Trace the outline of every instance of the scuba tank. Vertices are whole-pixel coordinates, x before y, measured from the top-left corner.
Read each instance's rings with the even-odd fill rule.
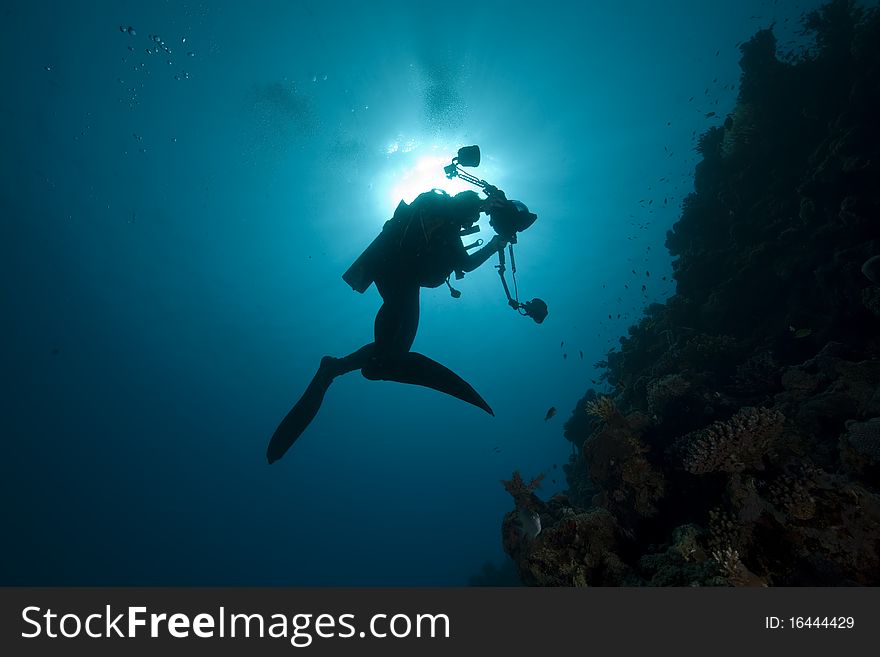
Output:
[[[382,231],[361,254],[341,277],[357,292],[364,293],[375,280],[377,274],[390,258],[399,257],[401,262],[405,261],[411,265],[419,260],[422,256],[430,255],[434,231],[446,220],[452,199],[445,191],[436,189],[421,194],[410,204],[400,201],[391,219],[385,222]],[[438,284],[428,280],[426,287],[435,287],[443,283],[442,279]]]
[[[382,231],[368,246],[342,276],[343,280],[359,293],[364,293],[374,281],[382,261],[393,247],[394,243],[399,241],[403,226],[409,219],[412,213],[411,206],[401,199],[392,218],[385,222]]]

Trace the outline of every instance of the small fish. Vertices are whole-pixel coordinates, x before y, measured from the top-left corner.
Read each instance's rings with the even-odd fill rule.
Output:
[[[646,277],[650,277],[650,271],[647,271],[646,269]]]
[[[533,539],[541,532],[541,525],[540,516],[534,510],[528,509],[522,506],[518,506],[518,518],[524,534]]]
[[[556,415],[556,408],[554,407],[550,407],[547,412],[545,416],[544,421],[547,421]]]
[[[796,339],[805,338],[812,334],[812,329],[808,328],[800,328],[802,329],[797,329],[794,333],[793,337]]]
[[[563,353],[563,359],[566,360],[567,358],[567,353]]]
[[[495,453],[499,453],[501,452],[501,448],[499,446],[495,446],[493,449],[494,454]]]
[[[706,115],[706,118],[710,118],[715,116],[716,114],[713,110],[712,112],[708,112]]]
[[[581,350],[579,350],[580,359],[583,360],[583,351]]]
[[[560,343],[560,347],[561,349],[564,345],[564,341],[561,341]]]
[[[642,291],[646,291],[646,286],[644,285],[641,286]]]

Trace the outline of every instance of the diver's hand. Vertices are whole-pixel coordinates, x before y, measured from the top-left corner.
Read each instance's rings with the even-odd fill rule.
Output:
[[[488,198],[484,201],[483,206],[484,210],[487,214],[490,213],[490,209],[507,201],[505,193],[493,185],[488,185],[483,189]]]
[[[499,196],[493,196],[487,199],[482,205],[482,211],[491,216],[491,215],[503,213],[508,213],[515,210],[515,206],[513,206],[512,202],[505,198],[503,194]]]

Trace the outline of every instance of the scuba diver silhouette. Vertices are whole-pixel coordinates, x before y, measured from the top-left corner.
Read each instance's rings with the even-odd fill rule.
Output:
[[[419,296],[421,287],[437,288],[445,282],[456,299],[461,294],[448,283],[452,272],[458,278],[476,269],[494,254],[499,254],[499,268],[510,305],[539,322],[546,316],[546,304],[538,299],[523,305],[511,298],[503,277],[503,249],[516,239],[516,232],[532,224],[536,217],[522,203],[507,200],[502,190],[481,181],[489,196],[485,201],[475,191],[464,191],[452,196],[436,189],[419,195],[410,205],[401,200],[392,218],[386,222],[381,232],[342,277],[355,290],[362,293],[374,282],[383,302],[374,321],[374,341],[341,358],[325,356],[302,396],[278,426],[268,445],[267,459],[270,464],[281,458],[314,419],[332,382],[338,376],[357,370],[368,380],[384,380],[419,385],[434,389],[474,405],[494,416],[491,407],[467,382],[443,365],[411,349],[419,324]],[[478,232],[477,222],[482,211],[491,215],[497,234],[472,255],[467,250],[483,244],[481,239],[465,247],[461,237]],[[479,163],[479,152],[467,151],[478,147],[465,147],[459,151],[459,160]]]

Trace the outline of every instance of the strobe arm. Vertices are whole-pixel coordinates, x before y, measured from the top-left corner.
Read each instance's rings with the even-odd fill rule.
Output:
[[[521,305],[518,301],[514,299],[510,292],[505,276],[506,268],[506,260],[503,247],[498,250],[499,264],[495,266],[498,271],[508,302],[509,306],[519,311]]]

